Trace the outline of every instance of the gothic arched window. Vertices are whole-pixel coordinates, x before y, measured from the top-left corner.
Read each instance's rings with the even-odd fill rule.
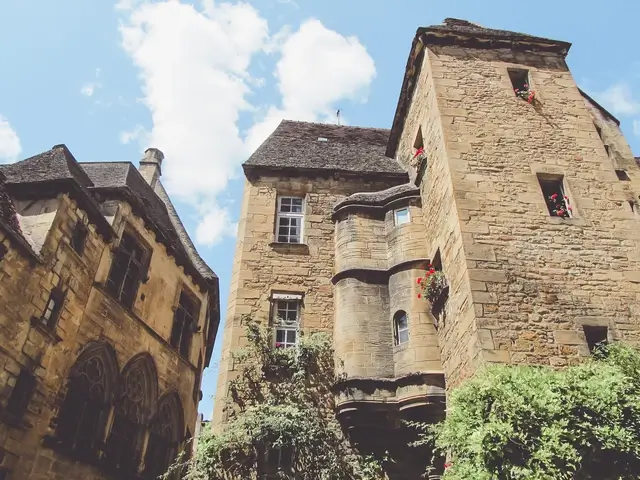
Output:
[[[106,423],[109,413],[111,400],[117,384],[118,370],[117,362],[114,350],[109,344],[95,341],[88,344],[80,354],[70,372],[67,392],[58,416],[58,424],[56,434],[57,439],[60,444],[82,456],[94,457],[95,447],[103,439]]]
[[[157,412],[151,423],[145,458],[145,478],[155,479],[166,472],[177,456],[179,446],[184,433],[184,427],[183,412],[180,399],[176,392],[164,394],[158,403]]]
[[[145,427],[153,414],[158,392],[156,367],[149,353],[143,353],[132,358],[123,369],[121,376],[119,395],[115,405],[114,418],[107,446],[108,450],[109,467],[118,472],[121,478],[136,474],[140,461],[140,455]]]

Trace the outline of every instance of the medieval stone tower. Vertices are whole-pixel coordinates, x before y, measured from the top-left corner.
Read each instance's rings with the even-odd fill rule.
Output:
[[[448,19],[442,24],[418,29],[412,45],[391,131],[284,121],[244,165],[246,180],[218,384],[213,424],[223,423],[222,401],[228,381],[235,373],[230,351],[242,344],[244,314],[276,324],[275,341],[286,346],[295,343],[298,331],[332,331],[337,355],[344,363],[348,379],[336,388],[336,412],[359,440],[373,448],[390,448],[404,466],[397,478],[416,478],[393,436],[400,418],[426,418],[435,421],[444,413],[445,392],[488,362],[529,363],[560,366],[578,362],[595,342],[608,338],[636,342],[640,333],[640,234],[637,199],[640,192],[640,171],[615,118],[577,87],[565,60],[570,43],[486,28],[462,20]],[[416,279],[429,263],[445,274],[447,286],[433,302],[418,298]]]

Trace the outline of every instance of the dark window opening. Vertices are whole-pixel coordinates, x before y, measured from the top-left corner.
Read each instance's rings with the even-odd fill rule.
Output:
[[[605,144],[604,143],[604,148],[607,155],[608,156],[610,156],[610,149],[609,145]]]
[[[41,318],[42,324],[51,329],[55,327],[59,319],[62,309],[64,301],[64,294],[62,290],[58,288],[54,288],[51,292]]]
[[[588,346],[590,352],[593,353],[598,346],[607,344],[608,328],[605,326],[589,326],[585,325],[583,328]]]
[[[292,446],[282,446],[284,447],[266,449],[263,461],[260,478],[263,479],[269,479],[282,478],[282,475],[291,475],[293,472],[293,458],[294,454]]]
[[[196,300],[183,291],[180,295],[179,303],[174,314],[174,320],[170,339],[170,343],[174,348],[178,349],[181,355],[188,357],[192,336],[198,323],[199,307]]]
[[[4,244],[0,243],[0,260],[1,262],[8,252],[8,250],[6,246]]]
[[[182,433],[181,423],[178,419],[179,413],[178,403],[169,399],[161,400],[158,407],[158,411],[151,423],[144,464],[145,468],[144,477],[153,480],[166,473],[169,468],[172,464],[177,456]]]
[[[419,150],[424,148],[424,144],[423,135],[422,133],[421,126],[419,126],[414,143],[413,147],[415,150]]]
[[[72,248],[80,255],[82,255],[84,251],[86,240],[88,234],[88,230],[86,226],[79,221],[78,221],[75,226],[72,234],[71,243]]]
[[[508,72],[514,92],[517,96],[521,96],[521,92],[528,92],[530,87],[528,71],[523,69],[509,69]]]
[[[195,377],[192,395],[194,402],[197,405],[200,400],[200,388],[203,360],[202,355],[200,352],[198,363],[198,365]]]
[[[32,374],[25,370],[21,370],[17,378],[6,407],[6,412],[16,418],[21,419],[26,412],[36,386],[36,379]]]
[[[394,340],[396,346],[401,345],[409,341],[409,331],[408,320],[406,312],[402,311],[398,311],[394,316],[393,320],[394,332]]]
[[[137,471],[140,461],[140,452],[139,446],[141,434],[141,426],[120,412],[116,412],[108,442],[108,454],[110,467],[121,475],[134,475]]]
[[[626,171],[624,170],[615,170],[617,176],[620,181],[629,181],[631,180]]]
[[[601,127],[600,127],[594,123],[595,128],[600,139],[603,140],[602,130]]]
[[[636,214],[637,212],[637,203],[633,200],[628,200],[628,204],[632,213]]]
[[[145,262],[148,261],[146,252],[131,235],[125,232],[122,236],[119,246],[116,250],[110,272],[107,281],[107,290],[126,307],[131,308],[134,303],[139,285],[145,274]]]
[[[570,204],[569,199],[565,192],[562,178],[554,179],[539,179],[540,186],[550,215],[565,218],[572,217],[572,208]]]

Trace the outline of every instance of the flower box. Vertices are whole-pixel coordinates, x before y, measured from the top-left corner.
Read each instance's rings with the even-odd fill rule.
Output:
[[[418,277],[417,282],[421,291],[418,295],[418,299],[424,296],[432,305],[432,310],[435,314],[441,311],[448,297],[449,289],[449,285],[446,277],[442,271],[436,271],[430,264],[429,268],[424,277]]]
[[[423,147],[419,147],[416,151],[410,161],[410,165],[418,170],[422,164],[422,162],[426,160],[426,154]]]
[[[521,89],[517,89],[519,88],[514,89],[516,96],[517,96],[525,100],[530,104],[534,103],[535,99],[535,91],[531,89],[530,89],[528,84],[524,84],[523,88]]]

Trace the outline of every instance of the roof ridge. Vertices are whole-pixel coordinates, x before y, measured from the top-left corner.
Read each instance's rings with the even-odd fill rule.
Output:
[[[355,125],[338,125],[329,123],[315,122],[310,122],[306,121],[296,120],[282,119],[281,123],[287,122],[288,123],[294,123],[310,125],[314,126],[342,128],[362,129],[363,130],[379,130],[388,131],[388,128],[378,127],[367,127]]]

